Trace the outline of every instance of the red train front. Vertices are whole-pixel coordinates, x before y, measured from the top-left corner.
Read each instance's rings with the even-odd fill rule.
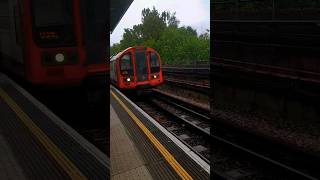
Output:
[[[105,60],[106,39],[100,38],[106,36],[104,17],[107,17],[105,10],[107,7],[108,2],[95,0],[8,0],[4,2],[0,2],[1,7],[0,12],[0,65],[2,67],[10,72],[17,74],[33,84],[46,85],[57,85],[61,86],[73,84],[80,84],[82,81],[90,76],[95,76],[98,74],[106,74],[108,70]],[[105,82],[105,76],[102,76]]]
[[[147,47],[130,47],[119,53],[111,58],[110,63],[110,76],[111,82],[116,86],[121,89],[144,89],[154,87],[162,83],[163,83],[162,69],[161,64],[161,60],[159,55],[154,49]]]

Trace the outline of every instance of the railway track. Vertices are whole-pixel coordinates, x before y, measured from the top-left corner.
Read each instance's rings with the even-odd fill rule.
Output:
[[[294,80],[298,80],[303,82],[314,83],[320,83],[320,73],[316,72],[302,70],[290,68],[281,67],[256,63],[252,63],[233,60],[220,58],[215,58],[215,62],[211,64],[216,67],[220,67],[229,68],[235,70],[240,70],[246,72],[250,72],[258,74],[262,74],[280,78],[284,78]]]
[[[250,122],[246,120],[251,120],[251,122],[268,121],[270,120],[259,116],[259,114],[254,112],[241,113],[236,110],[235,106],[241,107],[241,105],[246,106],[246,104],[232,102],[232,105],[228,106],[219,106],[224,108],[224,112],[214,108],[213,114],[215,129],[213,129],[214,134],[216,134],[220,137],[227,137],[231,135],[227,140],[237,145],[241,145],[244,154],[248,154],[250,158],[262,163],[267,164],[275,169],[282,169],[281,173],[291,175],[292,179],[319,179],[320,175],[318,165],[317,165],[320,160],[319,154],[313,154],[306,152],[306,149],[302,150],[297,149],[298,146],[293,145],[292,141],[285,142],[285,140],[281,140],[275,138],[269,134],[261,135],[264,134],[250,129],[238,129],[240,127],[246,126],[243,122]],[[235,95],[242,90],[237,91],[237,90],[245,87],[248,89],[252,88],[256,94],[263,92],[270,95],[265,97],[270,97],[274,95],[279,99],[289,94],[293,94],[292,97],[303,100],[298,103],[308,102],[317,102],[319,96],[314,87],[316,83],[307,85],[298,80],[290,80],[290,78],[284,76],[278,77],[262,76],[260,73],[248,71],[237,71],[228,68],[222,69],[215,67],[216,76],[214,76],[216,85],[219,84],[219,91],[215,91],[215,96],[228,96],[232,99],[231,93],[224,94],[224,90],[233,87]],[[222,125],[226,130],[226,135],[220,134],[222,135],[217,134],[218,125],[217,120],[220,123],[230,123]],[[281,108],[275,108],[272,114],[283,114],[284,117],[290,117],[285,114],[289,110],[281,111]],[[303,118],[300,120],[305,123],[313,123],[306,120],[308,119]],[[237,128],[233,125],[230,122],[240,122],[239,123]],[[257,99],[253,101],[263,104],[265,102]],[[215,104],[223,104],[223,101],[221,100]],[[242,63],[242,67],[248,68],[251,66],[246,66]],[[290,122],[290,118],[282,120]],[[229,82],[228,85],[221,84],[225,82]],[[251,133],[245,132],[246,131],[251,131]],[[266,72],[270,72],[267,68]],[[261,157],[256,156],[261,154]],[[231,131],[238,131],[237,133]],[[281,72],[280,74],[286,74]],[[236,138],[237,134],[239,138]]]
[[[166,84],[169,84],[178,87],[184,88],[195,91],[200,92],[204,94],[208,95],[210,91],[210,87],[209,83],[197,83],[193,81],[182,80],[174,78],[167,78],[164,80]]]
[[[106,128],[89,128],[91,129],[79,130],[80,134],[82,134],[88,141],[92,143],[99,149],[104,153],[108,155],[110,154],[109,146],[109,142],[108,131]]]
[[[135,103],[150,115],[169,131],[184,143],[204,160],[208,163],[210,163],[210,146],[209,142],[210,136],[210,126],[209,117],[200,114],[190,109],[171,102],[165,99],[158,96],[156,97],[150,98],[149,97],[147,101],[139,99],[140,100],[134,100]]]
[[[210,75],[210,69],[209,64],[208,66],[194,67],[162,67],[163,73],[166,76],[170,75],[171,76],[179,77],[183,77],[199,79],[204,79],[208,80]]]
[[[310,179],[314,180],[319,178],[316,178],[320,176],[317,166],[319,157],[299,151],[292,147],[287,146],[272,139],[268,139],[258,134],[254,134],[238,128],[231,125],[222,123],[225,122],[219,118],[240,118],[233,114],[229,114],[216,109],[216,114],[220,114],[218,116],[214,116],[215,121],[213,123],[215,128],[212,134],[212,138],[216,142],[235,149],[237,151],[236,154],[241,154],[251,161],[253,161],[258,165],[262,165],[267,168],[284,175],[284,177],[279,179]],[[272,179],[276,177],[270,178]]]
[[[158,95],[156,96],[161,96],[165,97],[170,100],[170,101],[175,102],[182,106],[186,107],[193,110],[194,111],[200,114],[204,115],[208,117],[210,117],[210,107],[200,103],[197,103],[193,101],[192,102],[185,98],[180,98],[182,97],[171,94],[159,89],[154,89],[153,88],[152,93]]]
[[[234,129],[227,129],[214,122],[210,121],[209,111],[205,111],[204,109],[180,100],[171,96],[167,96],[160,91],[154,90],[152,96],[144,99],[149,99],[149,101],[135,101],[138,105],[152,116],[162,125],[197,153],[207,162],[211,162],[213,175],[222,179],[292,179],[298,177],[301,179],[310,179],[315,180],[317,176],[308,174],[304,169],[300,169],[296,164],[286,163],[285,159],[295,158],[285,153],[274,152],[275,148],[270,146],[276,145],[272,143],[265,143],[268,145],[263,145],[265,141],[261,141],[261,138],[256,138],[251,134],[245,134]],[[211,157],[210,154],[210,142],[212,146],[211,150]],[[279,156],[285,156],[283,159]],[[246,140],[242,140],[244,137]]]
[[[166,84],[172,86],[182,88],[201,93],[205,95],[209,95],[210,91],[210,69],[207,64],[206,66],[192,67],[163,67],[164,80]]]

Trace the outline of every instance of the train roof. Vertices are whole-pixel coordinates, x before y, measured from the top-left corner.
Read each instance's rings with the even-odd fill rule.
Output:
[[[120,56],[121,52],[115,55],[110,57],[110,61],[114,61],[116,59]]]
[[[155,51],[154,49],[149,47],[143,46],[132,46],[134,47],[129,47],[125,49],[122,51],[121,51],[115,55],[114,55],[110,57],[110,61],[112,61],[116,59],[120,56],[125,52],[131,49],[147,49],[148,48]]]

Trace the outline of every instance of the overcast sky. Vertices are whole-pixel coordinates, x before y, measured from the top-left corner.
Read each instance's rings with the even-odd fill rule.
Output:
[[[110,37],[110,45],[117,43],[122,39],[122,35],[124,31],[124,28],[131,28],[135,25],[141,23],[141,13],[144,8],[148,8],[152,9],[153,5],[157,9],[159,13],[166,11],[170,11],[171,13],[176,12],[176,17],[180,22],[179,26],[190,26],[197,30],[198,34],[200,34],[206,31],[206,29],[210,29],[210,0],[134,0],[133,2],[113,32]]]

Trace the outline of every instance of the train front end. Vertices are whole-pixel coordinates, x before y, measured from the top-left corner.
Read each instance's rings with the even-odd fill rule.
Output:
[[[156,51],[151,48],[147,47],[148,48],[140,47],[134,47],[132,48],[128,48],[119,58],[119,81],[118,86],[122,89],[146,89],[154,87],[159,85],[163,83],[163,79],[161,65],[161,60],[159,55]]]
[[[49,85],[61,85],[80,84],[88,72],[85,63],[85,54],[81,32],[81,22],[79,8],[79,1],[75,0],[57,0],[53,1],[39,0],[30,0],[25,2],[26,17],[27,21],[21,25],[27,30],[23,33],[26,34],[24,43],[25,51],[25,75],[27,79],[34,84]]]

